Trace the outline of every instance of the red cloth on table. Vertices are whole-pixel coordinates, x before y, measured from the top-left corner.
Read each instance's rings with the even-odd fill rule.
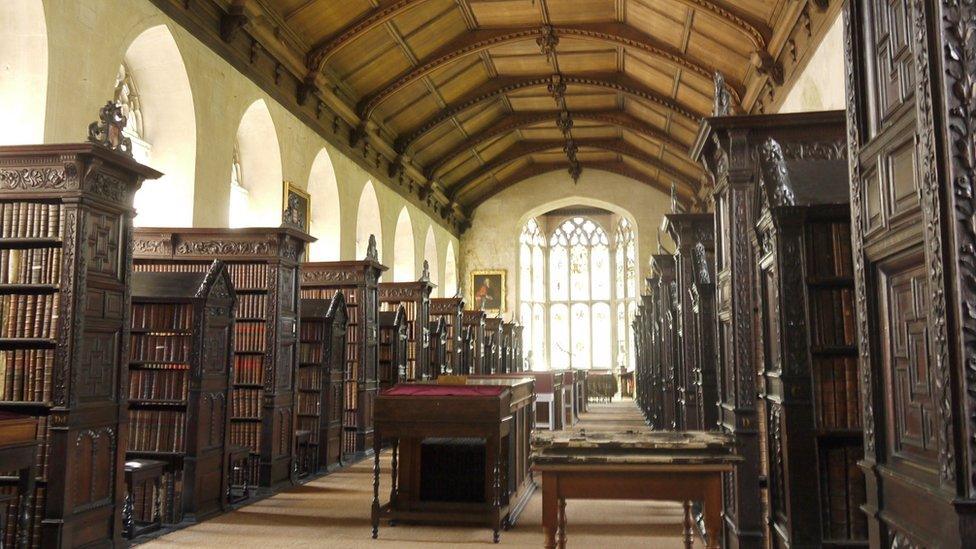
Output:
[[[435,397],[457,396],[462,397],[497,396],[507,389],[507,386],[454,385],[408,384],[400,384],[382,391],[380,395],[389,396],[412,396]]]

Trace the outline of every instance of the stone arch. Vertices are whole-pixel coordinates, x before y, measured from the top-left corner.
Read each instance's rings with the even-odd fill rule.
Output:
[[[164,174],[159,180],[145,182],[135,196],[134,202],[137,213],[134,224],[138,226],[192,226],[196,160],[196,120],[191,87],[182,55],[167,25],[161,24],[149,28],[138,35],[127,48],[122,61],[136,87],[142,122],[142,138],[149,146],[147,163]]]
[[[44,137],[48,75],[48,36],[43,4],[41,0],[6,0],[0,3],[0,145],[27,144],[43,143]]]
[[[375,190],[371,181],[367,181],[360,196],[357,213],[356,240],[356,259],[363,259],[367,252],[369,236],[375,235],[378,256],[382,258],[382,225],[379,204]]]
[[[444,282],[441,295],[444,297],[454,297],[458,292],[458,274],[456,253],[452,242],[448,242],[445,261],[445,267]]]
[[[307,189],[311,197],[311,212],[310,231],[318,240],[310,245],[309,260],[314,261],[336,261],[340,259],[341,225],[338,184],[330,156],[327,150],[323,148],[314,159],[310,172]]]
[[[258,99],[249,106],[242,117],[236,135],[236,143],[239,151],[241,182],[248,195],[245,207],[240,211],[230,211],[230,226],[277,226],[281,223],[282,203],[282,187],[283,181],[281,155],[276,129],[266,102],[262,99]]]
[[[425,237],[424,252],[424,259],[428,262],[430,274],[430,281],[440,289],[440,274],[438,257],[436,239],[434,232],[433,227],[429,226]]]
[[[406,207],[403,207],[398,216],[394,236],[394,250],[393,281],[398,282],[412,281],[417,279],[415,264],[415,243],[411,217]]]

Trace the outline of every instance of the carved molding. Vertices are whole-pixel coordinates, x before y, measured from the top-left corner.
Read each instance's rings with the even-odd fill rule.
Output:
[[[78,188],[77,168],[72,162],[59,167],[13,168],[0,168],[0,190],[69,190]]]
[[[211,240],[204,240],[202,241],[183,241],[177,246],[175,253],[181,255],[266,255],[273,253],[274,247],[272,243],[265,241],[235,242],[231,241]]]

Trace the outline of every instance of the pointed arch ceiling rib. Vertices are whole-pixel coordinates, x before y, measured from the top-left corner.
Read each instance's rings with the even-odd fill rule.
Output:
[[[839,0],[364,0],[214,0],[228,13],[221,22],[223,40],[231,42],[234,29],[243,28],[277,58],[275,84],[283,67],[300,79],[298,104],[317,96],[317,112],[330,108],[349,127],[348,147],[379,167],[381,155],[393,180],[407,172],[420,199],[434,205],[443,217],[455,213],[462,218],[485,199],[526,177],[560,169],[578,173],[589,168],[620,173],[666,191],[675,182],[682,200],[691,206],[702,189],[702,173],[687,155],[702,117],[712,114],[715,72],[722,72],[733,103],[742,111],[762,110],[811,50],[823,21],[837,13]]]

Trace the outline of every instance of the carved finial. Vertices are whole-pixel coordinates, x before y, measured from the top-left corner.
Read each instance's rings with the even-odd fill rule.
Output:
[[[711,284],[711,279],[710,271],[708,263],[706,251],[703,243],[698,242],[693,249],[693,257],[700,284]]]
[[[658,228],[656,234],[657,248],[657,252],[658,254],[662,254],[664,250],[663,244],[661,240],[661,233],[660,228]]]
[[[720,72],[716,71],[713,76],[714,82],[714,91],[713,116],[728,116],[733,114],[732,102],[732,98],[725,81],[724,75]]]
[[[574,183],[578,183],[578,181],[581,176],[583,170],[582,166],[579,162],[574,160],[571,164],[568,170],[570,177],[573,179]]]
[[[379,261],[376,238],[374,234],[370,234],[368,241],[368,243],[365,260],[370,261]]]
[[[541,35],[536,39],[537,44],[540,48],[542,54],[546,56],[547,60],[550,60],[555,51],[555,49],[559,42],[559,38],[556,34],[554,28],[550,25],[544,25],[541,30]]]
[[[430,278],[429,262],[425,259],[422,266],[422,271],[420,281],[425,282],[429,282]]]
[[[760,162],[762,173],[762,185],[766,193],[770,206],[795,206],[795,197],[790,187],[789,175],[780,143],[769,137],[760,148]]]
[[[558,104],[561,104],[566,92],[567,86],[561,74],[556,73],[552,76],[550,82],[547,87],[549,93]]]
[[[282,226],[290,226],[304,231],[307,230],[307,225],[308,221],[306,217],[307,212],[301,198],[298,194],[289,192],[286,207],[282,213]]]
[[[760,75],[768,76],[778,85],[782,85],[784,81],[783,67],[781,63],[773,58],[766,50],[759,50],[752,53],[750,57],[750,61]]]
[[[122,107],[109,100],[99,111],[99,121],[91,123],[88,128],[88,141],[102,146],[111,150],[124,153],[131,157],[133,156],[131,140],[122,133],[128,120],[122,113]]]
[[[671,209],[671,213],[678,214],[679,203],[678,205],[677,183],[672,179],[670,191]]]

